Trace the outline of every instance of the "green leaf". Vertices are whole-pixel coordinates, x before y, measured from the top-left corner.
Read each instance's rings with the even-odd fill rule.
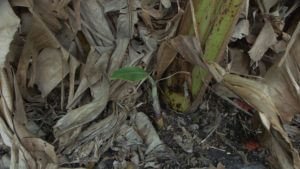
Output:
[[[112,73],[111,79],[118,79],[123,80],[130,81],[132,82],[141,80],[145,79],[148,75],[148,73],[143,69],[139,67],[125,67],[117,70]]]

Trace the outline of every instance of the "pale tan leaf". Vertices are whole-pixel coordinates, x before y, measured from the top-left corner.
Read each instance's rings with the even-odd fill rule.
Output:
[[[58,49],[50,48],[46,48],[41,51],[37,58],[36,77],[35,82],[37,85],[42,94],[42,97],[46,97],[61,81],[68,73],[69,69],[68,65],[63,58],[63,56],[60,50]]]
[[[263,56],[268,49],[277,42],[277,34],[275,33],[270,21],[266,20],[265,24],[258,36],[254,44],[250,50],[249,52],[250,58],[254,61],[259,61]]]
[[[56,154],[54,150],[54,146],[53,146],[45,141],[39,138],[22,138],[21,142],[27,150],[33,154],[35,154],[35,152],[44,152],[45,154],[45,156],[35,156],[36,159],[39,159],[44,158],[47,162],[48,163],[57,163],[57,159]]]
[[[95,37],[92,38],[95,39],[97,45],[101,46],[103,45],[105,46],[112,45],[114,40],[114,37],[109,26],[103,10],[101,6],[97,1],[98,0],[84,0],[86,1],[81,1],[81,5],[80,7],[82,19],[83,23],[82,28],[86,28],[93,33],[92,33]],[[96,18],[98,19],[93,19]]]
[[[165,7],[163,8],[170,8],[171,6],[171,1],[169,0],[161,0],[161,4]]]
[[[0,3],[0,21],[1,19],[0,26],[0,39],[1,37],[0,46],[0,68],[1,70],[4,66],[6,60],[6,56],[9,51],[10,44],[13,39],[14,35],[17,30],[19,26],[20,22],[19,18],[16,16],[9,3],[8,0],[2,0]]]
[[[241,39],[249,35],[249,30],[250,24],[248,20],[249,19],[243,19],[239,21],[235,27],[234,31],[232,35],[233,40],[240,39]]]

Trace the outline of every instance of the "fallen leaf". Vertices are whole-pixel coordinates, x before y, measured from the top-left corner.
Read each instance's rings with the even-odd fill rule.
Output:
[[[103,77],[101,83],[102,88],[101,89],[101,96],[98,96],[98,98],[87,104],[75,109],[70,111],[64,116],[58,120],[58,121],[54,126],[56,138],[57,137],[70,130],[76,128],[85,124],[93,120],[99,115],[100,115],[105,108],[109,98],[109,84],[107,79]]]

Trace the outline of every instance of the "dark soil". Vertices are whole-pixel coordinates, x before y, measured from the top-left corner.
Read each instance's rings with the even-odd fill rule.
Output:
[[[245,114],[212,93],[208,93],[205,98],[206,98],[198,110],[191,114],[180,114],[172,112],[173,111],[166,113],[165,128],[159,132],[161,139],[173,150],[177,157],[176,161],[167,161],[163,162],[163,168],[205,168],[211,165],[215,166],[223,164],[228,169],[262,169],[269,168],[266,159],[268,155],[268,151],[259,145],[257,138],[257,130],[251,129],[254,117]],[[178,144],[173,137],[181,136],[184,143],[192,142],[192,152],[186,152]],[[182,129],[183,127],[191,136],[189,141]]]

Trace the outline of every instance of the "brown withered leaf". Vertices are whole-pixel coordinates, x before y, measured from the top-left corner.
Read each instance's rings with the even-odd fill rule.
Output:
[[[156,79],[160,79],[163,74],[175,58],[177,54],[176,50],[175,50],[170,46],[169,42],[165,41],[163,42],[162,42],[158,50],[157,57],[157,63],[155,67]]]

